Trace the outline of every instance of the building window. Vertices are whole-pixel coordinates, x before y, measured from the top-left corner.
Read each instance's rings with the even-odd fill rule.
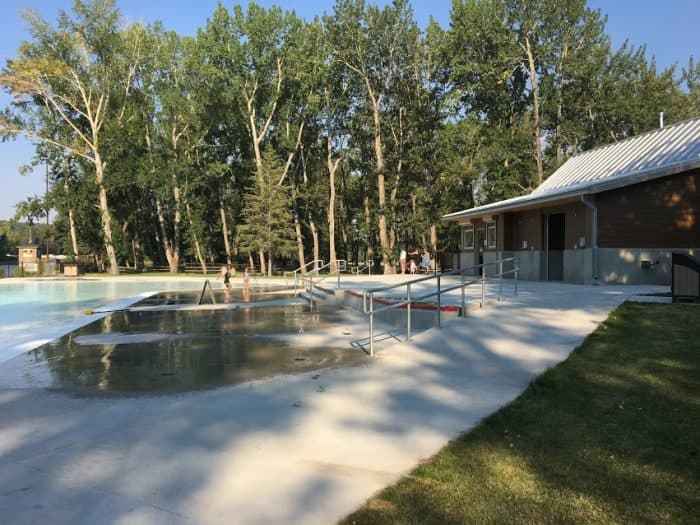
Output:
[[[496,248],[496,224],[497,223],[493,222],[488,224],[487,229],[486,248]]]
[[[462,229],[463,235],[463,244],[462,248],[465,250],[472,249],[474,248],[474,231],[473,227],[466,227]]]

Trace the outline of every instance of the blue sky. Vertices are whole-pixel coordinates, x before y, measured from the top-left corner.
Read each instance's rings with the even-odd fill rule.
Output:
[[[692,0],[589,0],[589,7],[600,9],[608,16],[607,31],[615,48],[628,38],[633,45],[647,44],[648,54],[655,56],[660,68],[676,63],[684,67],[691,53],[700,60],[700,40],[697,33],[697,22],[700,18],[700,2]],[[125,20],[148,22],[160,20],[169,28],[184,34],[194,34],[197,28],[203,26],[217,4],[217,0],[117,0]],[[14,215],[14,204],[32,195],[42,195],[44,190],[43,169],[22,177],[18,173],[19,167],[30,162],[34,147],[26,141],[19,139],[0,145],[0,219],[7,219]],[[69,10],[72,0],[3,0],[3,15],[0,21],[0,64],[4,67],[6,60],[13,57],[20,42],[26,38],[20,12],[29,8],[36,10],[49,20],[54,20],[59,9]],[[413,0],[414,11],[419,24],[425,25],[431,16],[444,26],[448,26],[451,0]],[[277,4],[286,9],[294,9],[299,16],[306,18],[332,10],[333,0],[298,1],[284,0],[258,0],[260,4],[267,6]],[[3,92],[0,96],[0,107],[8,106],[10,99]],[[386,4],[387,0],[377,0],[378,5]],[[227,1],[225,5],[234,5]]]

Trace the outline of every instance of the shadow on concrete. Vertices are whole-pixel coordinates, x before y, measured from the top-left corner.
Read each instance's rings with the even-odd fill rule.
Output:
[[[43,522],[58,524],[91,523],[326,523],[336,520],[445,443],[518,395],[536,375],[565,358],[621,298],[603,291],[593,300],[562,292],[558,297],[530,295],[526,290],[521,298],[417,335],[411,344],[399,343],[386,347],[375,360],[364,366],[328,369],[200,392],[136,398],[84,398],[46,390],[0,390],[0,508],[8,523]]]

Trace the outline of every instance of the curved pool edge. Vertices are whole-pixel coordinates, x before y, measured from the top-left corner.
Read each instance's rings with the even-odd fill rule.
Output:
[[[97,310],[82,314],[71,321],[50,327],[46,331],[36,332],[24,338],[18,337],[5,346],[0,343],[0,365],[24,353],[35,349],[40,346],[109,315],[115,311],[123,310],[159,292],[155,290],[146,292],[104,304]]]

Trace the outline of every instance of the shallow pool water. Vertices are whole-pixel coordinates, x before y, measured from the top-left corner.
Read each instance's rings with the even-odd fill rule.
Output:
[[[37,280],[0,280],[0,362],[6,357],[2,349],[22,342],[41,338],[45,332],[51,338],[55,329],[82,317],[87,309],[97,309],[114,301],[145,293],[153,293],[163,290],[197,290],[202,288],[203,282],[199,280],[91,280],[87,279],[73,280]]]
[[[183,391],[238,383],[285,373],[295,373],[339,365],[357,364],[367,361],[364,352],[351,348],[315,348],[296,346],[286,342],[280,336],[301,331],[322,330],[342,321],[340,312],[332,309],[310,312],[307,305],[291,304],[287,306],[279,306],[217,310],[117,312],[58,339],[8,361],[0,367],[0,385],[59,388],[88,393],[138,394]]]

